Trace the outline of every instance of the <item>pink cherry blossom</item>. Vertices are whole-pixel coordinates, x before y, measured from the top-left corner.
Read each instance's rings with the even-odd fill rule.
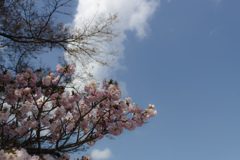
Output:
[[[4,103],[0,107],[0,133],[5,133],[1,136],[19,137],[19,140],[29,139],[31,137],[37,139],[35,133],[39,132],[42,139],[44,131],[49,133],[47,133],[46,143],[50,143],[54,147],[63,136],[79,132],[85,140],[88,145],[92,146],[100,140],[107,134],[118,136],[122,134],[124,128],[130,131],[146,123],[149,118],[158,115],[154,105],[150,105],[147,109],[143,110],[137,105],[131,104],[132,100],[129,96],[126,100],[121,100],[121,91],[117,83],[112,80],[108,82],[104,78],[102,88],[98,88],[97,83],[94,81],[85,85],[84,89],[85,93],[81,94],[73,88],[70,92],[66,91],[65,86],[60,83],[64,76],[71,76],[75,66],[69,66],[61,67],[59,64],[56,68],[59,74],[55,78],[52,72],[46,77],[37,76],[30,68],[13,78],[10,72],[0,73],[0,81],[4,88],[5,97],[3,96]],[[11,159],[20,160],[24,159],[33,160],[40,160],[40,155],[29,155],[26,149],[22,148],[16,148],[10,147],[13,143],[8,143],[9,150],[14,151],[10,153],[0,150],[0,159]],[[65,153],[55,160],[65,160],[70,159],[69,154]],[[53,160],[53,156],[45,153],[42,157],[46,160]],[[93,159],[88,155],[82,157],[82,160]]]
[[[51,78],[52,80],[51,76],[45,76],[47,77],[43,77],[42,81],[43,85],[48,86],[52,85],[51,84]]]
[[[58,64],[56,68],[57,73],[63,73],[64,72],[64,68],[62,67]]]

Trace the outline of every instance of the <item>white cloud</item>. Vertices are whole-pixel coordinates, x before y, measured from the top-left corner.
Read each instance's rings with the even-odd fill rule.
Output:
[[[151,17],[154,13],[158,5],[160,0],[79,0],[79,4],[77,8],[77,13],[75,16],[74,23],[75,27],[77,26],[81,26],[81,22],[85,19],[89,20],[93,18],[97,11],[101,14],[108,16],[110,12],[113,14],[118,13],[119,19],[120,17],[120,22],[115,25],[116,30],[121,33],[120,37],[116,38],[113,42],[114,44],[119,50],[124,51],[123,41],[127,39],[125,32],[128,31],[133,31],[139,39],[146,37],[150,29],[148,22]],[[88,64],[89,70],[97,79],[101,80],[104,78],[110,79],[111,78],[117,79],[115,73],[117,70],[126,70],[127,68],[119,63],[119,60],[124,58],[124,54],[120,55],[122,56],[114,57],[108,56],[108,60],[109,59],[115,58],[114,64],[112,68],[106,67],[101,67],[95,63]],[[83,68],[80,65],[75,69],[80,71]],[[105,46],[105,48],[107,51],[109,46]]]
[[[146,36],[146,32],[149,28],[148,22],[147,22],[151,16],[155,11],[159,3],[155,0],[130,0],[132,1],[126,0],[80,0],[79,3],[77,10],[77,13],[74,21],[77,22],[81,19],[84,18],[92,18],[98,9],[98,13],[102,13],[107,15],[110,13],[114,14],[118,13],[121,18],[121,19],[120,23],[115,27],[124,32],[127,30],[136,31],[136,35],[141,38],[145,37]],[[124,35],[122,39],[125,39]]]
[[[92,151],[91,156],[93,159],[106,159],[111,157],[112,155],[111,150],[107,148],[103,151],[99,151],[101,150],[96,149]]]

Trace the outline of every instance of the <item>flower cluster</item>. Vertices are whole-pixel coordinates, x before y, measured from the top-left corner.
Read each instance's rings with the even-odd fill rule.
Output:
[[[54,160],[54,159],[51,155],[47,154],[40,157],[41,156],[36,155],[32,156],[28,154],[26,150],[23,148],[19,149],[13,148],[12,150],[4,151],[5,150],[0,150],[0,159],[3,160]],[[70,155],[68,153],[64,153],[63,155],[55,159],[58,160],[68,160],[70,159]],[[87,154],[86,156],[83,156],[81,160],[92,160],[91,156]],[[75,157],[74,159],[76,159]]]
[[[91,146],[101,139],[107,134],[117,136],[123,133],[124,129],[131,131],[138,126],[142,126],[150,118],[157,114],[154,105],[150,105],[147,109],[143,110],[137,105],[131,104],[132,98],[127,98],[121,101],[121,91],[116,81],[111,80],[108,82],[104,78],[102,88],[98,88],[97,84],[93,80],[90,84],[86,84],[84,88],[85,93],[83,95],[72,89],[70,92],[65,90],[66,84],[60,86],[60,81],[65,77],[69,76],[73,73],[74,67],[70,66],[61,67],[59,64],[56,69],[58,74],[55,78],[51,72],[46,76],[42,78],[42,73],[36,75],[30,68],[13,79],[11,73],[6,71],[0,74],[0,87],[4,89],[5,97],[0,104],[0,130],[1,144],[0,159],[11,159],[15,160],[22,159],[36,160],[40,159],[47,160],[54,160],[54,155],[58,155],[55,159],[60,160],[65,160],[70,159],[69,155],[64,151],[73,147],[84,145],[83,142]],[[42,139],[44,139],[44,143],[49,143],[51,152],[41,148]],[[76,135],[76,142],[70,139],[71,135]],[[91,158],[88,154],[81,159],[90,160]],[[35,148],[30,147],[29,143],[38,144]],[[29,156],[35,154],[40,151],[41,156]],[[17,141],[21,141],[20,149],[13,148],[19,146]],[[63,152],[62,157],[58,154]]]

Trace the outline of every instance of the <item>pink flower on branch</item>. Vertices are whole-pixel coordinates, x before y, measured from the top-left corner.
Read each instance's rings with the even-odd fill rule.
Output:
[[[102,139],[107,134],[118,136],[124,132],[123,128],[132,131],[138,126],[142,126],[149,118],[158,115],[154,105],[150,105],[145,111],[135,104],[131,104],[132,100],[130,97],[121,101],[121,91],[116,81],[111,80],[108,82],[104,78],[102,88],[98,88],[97,84],[93,81],[85,86],[83,95],[74,90],[69,93],[65,90],[66,84],[62,85],[60,80],[73,74],[74,66],[69,66],[61,67],[59,64],[56,68],[59,75],[55,78],[52,72],[49,75],[41,79],[35,75],[31,69],[27,69],[27,71],[18,75],[13,80],[10,73],[5,77],[6,73],[0,73],[0,84],[4,84],[5,92],[4,102],[7,107],[0,106],[0,134],[4,133],[0,142],[3,149],[11,150],[11,153],[0,149],[0,159],[4,157],[10,157],[17,159],[38,159],[42,158],[52,160],[57,157],[58,160],[66,160],[71,157],[64,151],[71,150],[72,146],[77,147],[81,147],[84,143],[93,146],[97,141]],[[21,148],[10,148],[11,144],[18,144],[21,140]],[[49,149],[41,148],[41,143],[51,145]],[[29,147],[33,140],[37,147]],[[92,159],[88,154],[81,159]],[[131,113],[132,117],[130,119],[128,113]],[[72,138],[72,134],[77,137]],[[41,149],[39,155],[39,147]]]

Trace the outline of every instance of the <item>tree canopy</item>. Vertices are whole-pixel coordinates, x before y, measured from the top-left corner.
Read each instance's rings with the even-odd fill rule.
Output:
[[[111,15],[107,18],[99,17],[95,17],[89,21],[84,22],[80,28],[68,27],[63,24],[55,22],[59,14],[70,15],[70,13],[62,11],[61,7],[70,7],[75,1],[69,0],[0,0],[0,11],[1,15],[0,20],[0,44],[0,107],[0,159],[11,159],[15,160],[26,159],[36,160],[40,159],[47,160],[68,160],[70,157],[68,153],[85,150],[89,147],[85,145],[93,146],[96,142],[104,137],[118,136],[123,133],[123,128],[129,130],[133,130],[138,126],[142,126],[151,117],[157,114],[153,104],[144,110],[137,105],[131,103],[131,97],[121,101],[121,91],[118,85],[117,81],[104,79],[101,87],[94,81],[85,85],[84,91],[80,91],[70,84],[76,63],[88,63],[91,61],[96,61],[101,64],[105,65],[106,61],[97,59],[97,56],[103,54],[110,55],[98,45],[111,42],[113,38],[117,36],[113,31],[113,25],[118,21],[116,15]],[[63,66],[57,64],[56,71],[47,71],[43,69],[36,69],[30,62],[40,54],[46,54],[47,50],[56,48],[59,48],[63,50],[69,59],[67,64]],[[90,155],[82,156],[82,160],[91,159]]]
[[[96,57],[100,54],[112,54],[114,51],[107,52],[101,49],[100,45],[104,43],[109,43],[118,35],[113,32],[113,26],[118,20],[116,15],[110,15],[106,18],[97,15],[90,20],[82,22],[81,26],[65,26],[62,22],[58,23],[56,22],[59,16],[64,15],[71,16],[71,12],[66,12],[63,8],[68,11],[70,11],[66,9],[77,3],[75,0],[43,0],[39,1],[33,0],[1,0],[0,9],[1,16],[0,17],[0,54],[1,70],[10,69],[16,73],[20,73],[22,69],[26,69],[27,67],[34,67],[33,65],[29,66],[32,58],[37,58],[37,55],[46,53],[53,49],[58,48],[62,50],[69,59],[68,63],[74,64],[79,63],[86,64],[93,60],[98,62],[103,65],[106,64],[106,60],[100,60]],[[8,65],[4,64],[9,61]]]

